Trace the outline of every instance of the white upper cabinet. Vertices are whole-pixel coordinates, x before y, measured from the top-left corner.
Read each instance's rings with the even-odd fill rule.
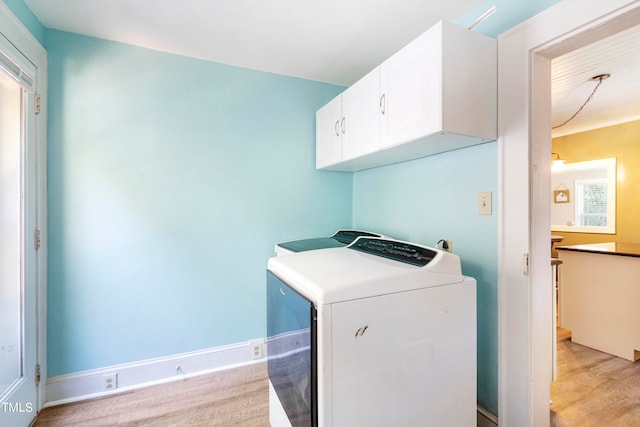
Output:
[[[379,68],[376,68],[316,112],[316,168],[321,169],[343,161],[356,158],[379,149],[380,136],[379,125],[379,109],[378,105],[380,90],[380,81]]]
[[[403,48],[342,94],[342,112],[345,117],[346,131],[350,130],[348,115],[352,117],[356,141],[341,136],[342,158],[316,167],[333,170],[356,171],[426,156],[494,140],[497,136],[497,40],[451,23],[442,21]],[[326,142],[318,133],[317,150],[320,154]]]
[[[342,132],[342,160],[348,160],[359,157],[368,153],[377,151],[380,147],[379,112],[378,104],[380,89],[380,78],[379,69],[377,68],[371,72],[347,89],[341,94],[342,100],[343,125]]]
[[[442,73],[441,59],[442,33],[436,28],[432,28],[383,63],[381,67],[381,88],[384,107],[381,118],[381,129],[383,146],[388,147],[412,140],[437,130],[442,121],[442,110],[440,101],[442,97],[441,77]]]
[[[316,112],[316,168],[321,169],[342,161],[341,122],[342,117],[341,98],[339,95]]]

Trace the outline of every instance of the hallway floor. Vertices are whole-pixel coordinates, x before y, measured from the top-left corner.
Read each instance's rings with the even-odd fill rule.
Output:
[[[633,362],[574,343],[567,339],[557,343],[558,377],[551,385],[551,426],[560,427],[612,427],[616,426],[623,427],[640,426],[640,361]]]

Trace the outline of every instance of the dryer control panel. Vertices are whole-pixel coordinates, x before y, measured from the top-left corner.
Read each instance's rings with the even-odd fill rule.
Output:
[[[424,247],[397,241],[375,238],[361,237],[354,242],[348,248],[401,262],[411,264],[416,266],[423,267],[430,263],[439,253],[435,250]]]
[[[350,244],[354,241],[359,237],[363,236],[368,237],[382,237],[382,235],[375,233],[365,231],[346,229],[340,229],[336,233],[330,237],[346,245]]]

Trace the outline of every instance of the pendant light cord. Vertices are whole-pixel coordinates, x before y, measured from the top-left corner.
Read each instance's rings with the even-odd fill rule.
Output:
[[[568,119],[564,122],[558,125],[552,127],[552,129],[555,129],[565,125],[575,118],[591,100],[602,83],[604,79],[611,77],[609,74],[602,74],[597,76],[592,77],[591,80],[598,80],[598,82],[591,93],[586,100],[578,110]]]

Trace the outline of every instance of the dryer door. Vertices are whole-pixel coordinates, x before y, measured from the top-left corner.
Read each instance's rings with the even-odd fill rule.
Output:
[[[317,426],[317,395],[316,310],[313,304],[288,286],[271,272],[267,271],[267,358],[269,379],[292,426]]]

